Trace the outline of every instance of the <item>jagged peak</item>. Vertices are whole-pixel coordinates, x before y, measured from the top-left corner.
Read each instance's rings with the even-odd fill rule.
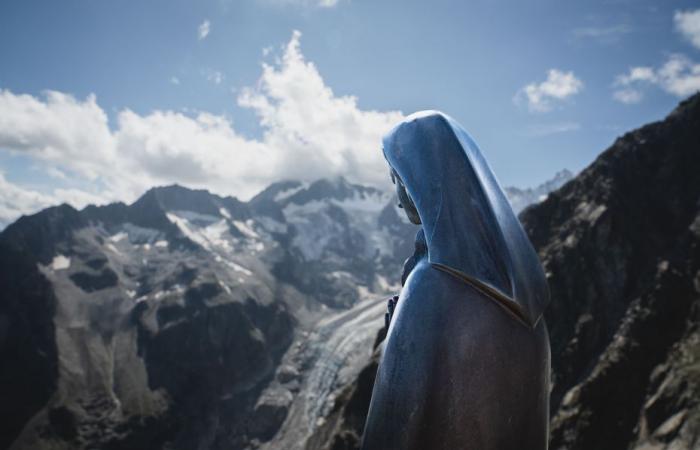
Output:
[[[221,215],[229,215],[247,217],[247,204],[232,196],[221,196],[204,189],[195,189],[177,184],[172,185],[152,187],[129,207],[134,208],[155,208],[164,212],[171,211],[189,211],[216,216]],[[226,210],[226,214],[221,214],[222,209]]]

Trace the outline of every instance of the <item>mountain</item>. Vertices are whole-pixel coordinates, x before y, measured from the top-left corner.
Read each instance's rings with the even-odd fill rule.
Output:
[[[541,202],[525,209],[519,218],[542,259],[553,299],[545,314],[552,346],[551,450],[615,449],[656,450],[700,449],[700,175],[700,93],[681,103],[665,120],[647,125],[620,137],[585,170]],[[345,386],[325,426],[320,428],[308,449],[358,449],[379,356],[378,348],[354,381]]]
[[[356,379],[368,359],[385,311],[384,298],[398,291],[401,266],[411,251],[417,228],[407,222],[391,194],[336,178],[306,183],[291,180],[273,184],[248,202],[178,186],[153,188],[131,205],[119,203],[77,210],[65,204],[21,218],[0,233],[0,338],[0,448],[25,449],[218,448],[302,448],[313,443],[346,386]]]
[[[131,205],[119,203],[79,211],[65,204],[22,218],[0,233],[0,360],[4,369],[0,372],[0,448],[26,449],[49,448],[250,448],[272,439],[307,375],[330,381],[325,396],[332,392],[332,379],[347,380],[356,375],[351,363],[356,358],[358,371],[364,360],[364,351],[379,325],[384,306],[375,300],[397,290],[398,269],[409,252],[416,229],[402,219],[391,195],[338,178],[311,183],[285,182],[273,184],[249,202],[177,186],[153,188]],[[326,400],[319,389],[313,389],[320,409]],[[331,372],[315,370],[324,364],[335,364]],[[362,311],[368,309],[372,320],[363,321]]]
[[[549,193],[558,189],[575,176],[567,168],[556,173],[553,178],[533,188],[527,188],[523,189],[515,187],[507,187],[504,189],[513,209],[517,214],[528,206],[534,204],[544,201],[548,197]]]

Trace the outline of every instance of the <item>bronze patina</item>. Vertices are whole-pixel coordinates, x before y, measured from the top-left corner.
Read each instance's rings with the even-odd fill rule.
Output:
[[[384,138],[384,155],[390,166],[401,204],[411,221],[421,225],[415,255],[405,264],[408,274],[398,300],[392,303],[393,312],[374,388],[363,440],[364,450],[416,449],[536,450],[547,449],[550,357],[549,340],[542,313],[549,300],[547,284],[539,259],[480,150],[464,129],[451,118],[439,112],[427,111],[409,116]]]

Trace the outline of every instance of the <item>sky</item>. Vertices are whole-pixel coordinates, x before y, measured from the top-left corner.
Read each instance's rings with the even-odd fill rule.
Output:
[[[247,199],[274,181],[285,179],[309,180],[341,175],[355,182],[390,189],[387,166],[381,154],[381,137],[406,115],[422,109],[440,109],[461,123],[476,140],[503,186],[536,186],[564,168],[578,173],[625,132],[665,116],[682,100],[700,89],[700,4],[688,1],[592,0],[581,2],[554,0],[415,1],[347,0],[0,0],[0,226],[50,205],[66,202],[78,208],[90,203],[131,202],[152,186],[175,183]]]

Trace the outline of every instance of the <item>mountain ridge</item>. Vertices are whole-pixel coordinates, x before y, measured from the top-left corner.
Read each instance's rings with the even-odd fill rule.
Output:
[[[211,448],[274,448],[274,443],[299,449],[328,413],[343,386],[358,373],[384,315],[383,297],[397,291],[401,265],[410,252],[417,228],[404,218],[391,193],[356,184],[341,177],[308,183],[293,181],[274,183],[248,202],[178,185],[153,187],[131,204],[120,202],[77,209],[65,203],[18,219],[0,233],[0,286],[5,287],[0,307],[0,359],[8,368],[0,379],[1,415],[0,448],[189,448],[205,445]]]

